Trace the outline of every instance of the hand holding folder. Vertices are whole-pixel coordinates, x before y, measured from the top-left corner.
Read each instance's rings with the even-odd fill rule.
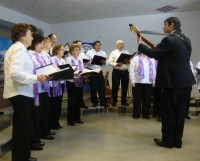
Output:
[[[80,71],[74,75],[77,77],[82,77],[80,76],[85,77],[89,77],[94,74],[96,73],[100,73],[101,70],[100,69],[88,70],[90,69],[85,69],[82,71]]]
[[[106,60],[106,58],[101,56],[95,55],[93,58],[92,62],[91,63],[91,64],[100,65],[100,66],[103,65]]]
[[[131,56],[131,55],[123,53],[121,53],[121,54],[116,62],[117,63],[129,64]]]
[[[91,60],[88,59],[83,59],[83,63],[87,63]]]

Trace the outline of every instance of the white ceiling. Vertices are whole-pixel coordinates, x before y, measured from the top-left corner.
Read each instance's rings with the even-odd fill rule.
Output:
[[[170,12],[182,12],[187,11],[200,10],[200,0],[0,0],[0,6],[2,6],[19,12],[40,20],[52,24],[77,21],[109,18],[131,16],[163,13],[155,10],[170,4],[172,6],[179,8]]]

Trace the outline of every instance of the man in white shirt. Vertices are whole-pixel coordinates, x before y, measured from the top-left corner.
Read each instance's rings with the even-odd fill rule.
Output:
[[[200,94],[200,61],[199,61],[196,66],[196,75],[197,83],[197,87],[199,91]]]
[[[32,41],[32,35],[30,26],[27,24],[17,24],[12,28],[11,33],[11,37],[13,44],[8,50],[5,55],[4,66],[5,77],[5,81],[3,97],[8,98],[11,102],[14,110],[13,117],[13,121],[12,144],[12,161],[36,161],[36,159],[31,157],[30,151],[31,131],[31,107],[36,103],[36,99],[33,99],[35,96],[37,86],[36,82],[38,81],[43,82],[47,80],[48,76],[43,74],[39,75],[36,75],[36,71],[31,58],[27,50],[27,48],[31,45]]]
[[[139,119],[141,116],[146,119],[150,119],[150,107],[152,92],[152,86],[153,88],[155,84],[156,74],[155,60],[153,59],[148,58],[147,56],[141,53],[136,54],[131,60],[130,65],[130,79],[132,87],[133,93],[134,102],[133,103],[133,113],[132,117],[135,119]]]
[[[121,81],[122,93],[121,101],[121,105],[128,105],[127,100],[127,93],[129,81],[129,74],[128,70],[130,61],[129,60],[125,60],[125,62],[121,62],[117,63],[116,62],[121,54],[124,53],[124,54],[128,54],[130,53],[126,50],[124,50],[124,43],[122,40],[118,40],[116,43],[116,50],[112,51],[110,55],[108,64],[113,67],[112,78],[112,95],[113,101],[112,106],[115,107],[117,103],[118,99],[118,92],[120,84],[120,80]]]
[[[52,48],[50,49],[49,54],[51,56],[53,56],[53,53],[52,52],[53,48],[55,45],[57,41],[57,36],[56,35],[52,33],[53,34],[48,35],[48,36],[50,39],[52,44]]]
[[[105,107],[106,108],[109,106],[106,104],[104,82],[105,84],[104,79],[103,73],[102,71],[99,73],[93,74],[93,75],[89,77],[91,99],[92,105],[93,103],[92,107],[97,107],[98,103],[97,93],[98,93],[100,100],[100,105]],[[95,55],[100,56],[106,58],[107,58],[107,56],[105,52],[101,50],[101,42],[99,41],[95,41],[94,44],[94,49],[90,50],[86,53],[86,58],[92,62],[92,60]],[[101,60],[101,65],[90,64],[87,68],[92,70],[95,69],[102,69],[106,63],[106,61],[105,60]]]

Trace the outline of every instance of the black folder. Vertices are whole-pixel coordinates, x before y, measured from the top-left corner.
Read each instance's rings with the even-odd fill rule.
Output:
[[[74,71],[72,67],[68,64],[62,65],[59,67],[58,67],[53,64],[48,64],[48,65],[41,67],[40,67],[35,70],[45,69],[42,71],[40,71],[40,74],[45,74],[49,76],[50,80],[60,80],[69,79],[73,79],[74,75]],[[53,69],[58,70],[52,73],[50,70],[55,70]],[[59,70],[55,69],[58,68],[59,68]],[[61,69],[62,68],[64,69]],[[51,74],[48,74],[49,73]]]
[[[53,73],[49,75],[49,78],[51,78],[51,80],[62,80],[69,79],[73,79],[74,75],[74,70],[71,68],[66,68],[68,69],[64,69],[58,72]]]
[[[83,63],[87,63],[91,60],[88,59],[83,59]]]
[[[99,61],[104,60],[106,60],[106,58],[101,56],[95,55],[93,58],[92,62],[90,63],[93,64],[97,65],[101,65],[103,64]]]
[[[69,68],[72,66],[69,64],[65,64],[63,65],[59,65],[58,68],[62,69]]]
[[[121,53],[121,54],[117,60],[116,63],[123,62],[124,64],[124,60],[128,59],[129,61],[132,55],[127,54],[123,53]]]

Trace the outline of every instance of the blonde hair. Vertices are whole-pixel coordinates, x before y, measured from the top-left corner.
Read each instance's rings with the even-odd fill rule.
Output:
[[[57,55],[58,50],[59,50],[63,47],[65,47],[61,44],[58,44],[54,46],[52,50],[52,54],[55,55]]]
[[[74,49],[75,48],[79,48],[80,51],[81,47],[81,46],[77,44],[71,44],[69,47],[69,51],[71,54]]]
[[[48,37],[44,37],[43,42],[46,43],[51,42],[50,38]]]

